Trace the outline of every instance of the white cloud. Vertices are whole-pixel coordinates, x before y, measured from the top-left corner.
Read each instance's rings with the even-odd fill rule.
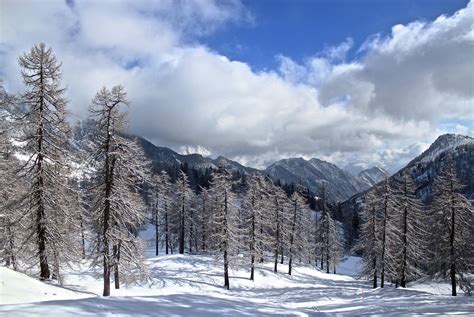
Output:
[[[63,63],[64,81],[67,85],[73,116],[84,117],[90,100],[101,86],[120,84],[125,86],[132,104],[130,112],[130,130],[158,144],[174,147],[204,147],[216,155],[221,154],[254,166],[261,166],[279,158],[292,156],[319,157],[343,165],[359,162],[366,164],[381,164],[392,168],[418,154],[425,145],[445,130],[438,122],[455,118],[472,121],[473,77],[471,70],[473,46],[472,5],[451,17],[442,17],[431,23],[416,22],[405,26],[395,26],[387,38],[373,37],[363,45],[363,55],[358,61],[347,61],[346,54],[354,46],[351,39],[316,54],[301,65],[286,56],[279,56],[280,68],[274,71],[255,72],[245,63],[231,60],[200,44],[199,39],[230,23],[252,23],[252,16],[239,1],[79,1],[70,6],[60,1],[1,1],[1,69],[10,90],[21,91],[22,86],[16,61],[17,56],[39,41],[43,41],[52,47]],[[467,131],[461,127],[456,127],[457,131]]]

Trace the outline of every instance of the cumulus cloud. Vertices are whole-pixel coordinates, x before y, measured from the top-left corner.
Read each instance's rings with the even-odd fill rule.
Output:
[[[75,118],[85,118],[87,106],[100,86],[120,84],[125,86],[132,104],[130,111],[130,130],[155,142],[175,149],[204,147],[216,155],[223,155],[249,165],[259,167],[281,158],[294,156],[319,157],[343,165],[360,165],[381,164],[393,169],[420,153],[439,134],[448,129],[441,122],[459,121],[447,130],[466,131],[464,122],[472,122],[473,86],[472,63],[474,37],[472,4],[450,17],[441,17],[432,22],[416,22],[403,26],[394,26],[390,35],[384,38],[373,36],[361,47],[361,57],[355,61],[347,61],[347,52],[355,46],[351,39],[317,53],[301,64],[286,56],[278,56],[280,67],[275,70],[256,72],[245,62],[234,61],[199,43],[200,39],[231,23],[248,23],[254,21],[251,15],[239,1],[77,1],[64,1],[3,1],[1,5],[1,74],[10,90],[21,91],[22,86],[16,62],[17,56],[41,40],[53,47],[63,65],[64,81],[67,85],[72,112]]]

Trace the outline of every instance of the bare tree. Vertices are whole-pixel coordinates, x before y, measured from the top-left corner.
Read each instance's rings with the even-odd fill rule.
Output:
[[[441,175],[436,179],[435,188],[434,200],[432,208],[432,214],[434,222],[432,226],[431,241],[434,246],[432,250],[431,264],[430,271],[431,275],[445,277],[449,276],[452,288],[452,296],[457,296],[457,286],[460,286],[466,293],[471,294],[471,285],[464,274],[468,273],[472,273],[472,263],[474,263],[474,252],[472,247],[474,240],[474,212],[473,203],[461,194],[462,185],[457,178],[456,171],[452,159],[449,159]]]
[[[354,251],[358,251],[362,253],[362,262],[361,275],[372,278],[373,282],[373,288],[377,288],[378,285],[377,280],[379,266],[380,246],[380,229],[378,225],[379,222],[377,218],[377,211],[379,207],[376,195],[374,191],[370,191],[364,198],[364,204],[361,213],[361,218],[362,222],[360,232],[360,239],[354,247]]]
[[[219,171],[214,173],[212,177],[210,192],[211,197],[215,200],[215,208],[212,214],[211,222],[213,230],[211,238],[216,255],[223,260],[224,287],[230,290],[229,275],[230,258],[235,255],[238,247],[239,236],[238,229],[237,208],[235,203],[236,199],[235,195],[232,191],[232,175],[225,168],[221,167]]]
[[[56,276],[59,269],[59,254],[68,248],[68,227],[75,217],[71,216],[68,200],[70,193],[67,183],[66,144],[69,138],[70,130],[67,120],[67,101],[63,96],[65,89],[61,87],[61,65],[57,60],[51,49],[46,47],[45,43],[40,43],[19,58],[22,76],[27,89],[21,100],[28,108],[15,119],[24,129],[21,139],[25,144],[24,150],[30,156],[20,172],[29,185],[26,195],[30,199],[23,220],[35,218],[30,226],[24,226],[35,230],[31,235],[27,235],[28,239],[35,236],[40,268],[40,279],[46,279],[52,276],[48,256],[54,256]]]
[[[101,231],[100,238],[95,242],[96,248],[96,265],[98,259],[102,257],[103,263],[104,296],[110,296],[110,273],[114,268],[115,288],[120,288],[120,272],[124,275],[126,283],[141,279],[146,278],[147,272],[144,262],[143,250],[144,246],[141,240],[136,237],[137,230],[145,222],[145,204],[140,194],[138,185],[146,180],[149,173],[149,165],[143,155],[143,151],[135,141],[127,139],[121,134],[125,128],[125,113],[119,108],[128,105],[125,92],[122,86],[116,86],[109,90],[105,87],[98,92],[92,102],[90,109],[91,117],[96,120],[96,134],[95,145],[96,173],[93,191],[94,201],[92,207],[94,219]]]

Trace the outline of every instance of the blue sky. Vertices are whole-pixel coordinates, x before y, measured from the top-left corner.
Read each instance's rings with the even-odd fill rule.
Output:
[[[380,165],[394,171],[427,148],[442,133],[474,134],[474,1],[441,0],[331,0],[318,1],[248,0],[112,0],[66,1],[2,0],[0,4],[0,76],[10,92],[21,93],[24,89],[17,63],[18,56],[40,41],[50,45],[61,62],[71,116],[74,120],[86,118],[88,105],[96,92],[103,86],[124,85],[131,103],[129,114],[129,130],[157,144],[179,150],[207,149],[214,156],[222,155],[247,165],[261,168],[279,159],[291,157],[318,158],[349,168],[361,168]]]
[[[243,2],[253,19],[230,24],[203,40],[210,47],[232,59],[244,61],[250,64],[255,70],[275,69],[278,65],[277,55],[286,55],[299,62],[323,50],[327,47],[336,45],[349,38],[353,40],[355,48],[360,47],[370,35],[379,34],[386,35],[390,33],[392,26],[398,24],[406,24],[415,20],[428,21],[432,20],[443,14],[450,15],[467,5],[468,0],[357,0],[298,0],[294,1],[284,0],[248,0]],[[349,60],[356,58],[361,55],[355,49],[351,49],[348,55]]]

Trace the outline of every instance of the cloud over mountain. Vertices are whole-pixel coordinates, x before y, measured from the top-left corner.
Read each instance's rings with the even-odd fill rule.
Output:
[[[301,64],[285,56],[277,56],[280,67],[274,70],[255,71],[245,62],[231,60],[203,44],[200,40],[229,24],[254,23],[254,18],[241,2],[235,1],[104,1],[32,2],[19,6],[17,1],[2,1],[1,19],[1,75],[11,91],[21,91],[22,87],[16,57],[40,40],[53,47],[63,65],[64,81],[67,85],[74,118],[85,118],[90,101],[100,86],[120,84],[125,86],[131,101],[130,130],[159,144],[176,148],[202,146],[211,151],[253,166],[261,166],[279,158],[296,156],[317,157],[343,165],[358,161],[362,164],[375,162],[394,168],[420,152],[441,132],[450,131],[472,134],[474,92],[472,67],[474,52],[473,2],[452,16],[442,16],[431,22],[414,22],[407,25],[395,25],[388,36],[372,36],[358,49],[350,39],[314,55]],[[358,59],[346,60],[347,51],[359,49]]]

